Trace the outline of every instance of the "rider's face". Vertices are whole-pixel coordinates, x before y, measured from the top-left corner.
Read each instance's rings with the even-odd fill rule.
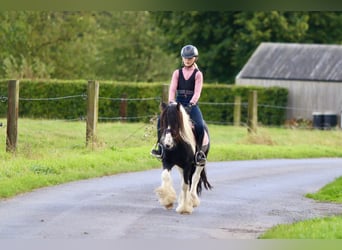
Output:
[[[189,67],[193,65],[196,59],[196,57],[191,57],[193,58],[183,58],[182,57],[184,66]]]

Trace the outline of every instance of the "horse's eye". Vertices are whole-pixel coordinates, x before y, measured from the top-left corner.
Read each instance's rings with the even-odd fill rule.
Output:
[[[171,134],[174,136],[178,136],[176,135],[178,134],[176,130],[172,130]]]

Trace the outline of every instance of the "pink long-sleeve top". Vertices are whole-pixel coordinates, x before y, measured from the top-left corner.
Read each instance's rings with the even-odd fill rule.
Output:
[[[190,103],[197,104],[201,94],[203,83],[203,76],[202,72],[198,70],[195,76],[195,83],[194,94],[190,101]],[[169,102],[173,102],[175,101],[178,84],[179,75],[179,71],[178,69],[173,72],[169,89]],[[194,70],[195,70],[195,66],[189,67],[191,68],[183,67],[182,70],[185,79],[188,80],[191,76]]]

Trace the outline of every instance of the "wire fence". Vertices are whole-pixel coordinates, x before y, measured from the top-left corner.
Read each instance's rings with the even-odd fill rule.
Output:
[[[100,116],[96,118],[99,121],[107,122],[128,121],[134,122],[144,120],[150,123],[143,125],[156,127],[157,120],[160,110],[159,110],[162,97],[129,98],[121,97],[103,97],[99,96],[98,98],[99,110],[101,107],[101,102],[107,102],[118,103],[114,106],[119,107],[119,115],[113,116]],[[250,111],[249,103],[243,102],[238,103],[232,102],[199,102],[203,114],[211,108],[210,112],[216,112],[221,113],[230,112],[235,109],[236,105],[239,105],[240,118],[238,123],[236,123],[234,113],[234,120],[228,120],[222,121],[222,119],[218,120],[206,119],[204,114],[204,118],[207,124],[222,125],[237,125],[245,127],[250,131],[255,131],[256,127],[253,121],[251,124],[252,119],[250,115],[244,115]],[[318,126],[314,125],[315,120],[301,119],[292,119],[290,120],[285,120],[284,124],[278,125],[269,125],[259,124],[256,126],[273,127],[277,127],[303,129],[310,129],[314,128],[325,129],[337,128],[337,120],[333,121],[334,125],[325,127],[321,120]],[[85,107],[91,96],[89,98],[86,94],[82,93],[78,95],[74,95],[55,97],[32,98],[28,97],[19,97],[18,99],[19,103],[44,102],[48,102],[55,106],[57,102],[62,102],[66,100],[81,100]],[[61,119],[58,117],[49,116],[49,119],[71,121],[86,121],[87,127],[86,145],[90,144],[88,140],[91,140],[92,146],[95,141],[92,136],[96,133],[96,129],[91,126],[88,126],[90,117],[87,114],[88,110],[84,108],[83,113],[75,117],[71,117],[67,119]],[[8,125],[11,131],[7,129],[6,150],[12,152],[16,150],[17,132],[17,125],[7,119]],[[153,109],[146,109],[146,113],[132,116],[127,115],[127,106],[131,103],[135,103],[138,102],[152,102],[154,107]],[[308,110],[298,107],[290,107],[258,103],[256,109],[268,109],[273,111],[270,114],[284,111],[294,109],[307,111]],[[4,110],[3,105],[10,107],[8,97],[0,96],[0,109]],[[7,127],[6,122],[1,120],[6,115],[0,113],[0,129]],[[66,104],[62,104],[63,108]],[[213,106],[215,111],[212,111]]]
[[[19,97],[19,101],[29,102],[44,101],[59,101],[69,99],[81,99],[85,101],[87,100],[87,95],[83,93],[83,94],[67,96],[55,97],[39,98]],[[109,100],[115,102],[138,102],[155,101],[160,104],[162,98],[158,96],[157,97],[135,98],[111,97],[103,97],[99,96],[99,100]],[[259,104],[258,102],[258,107],[274,109],[296,110],[311,111],[310,109],[298,107],[280,106],[264,104]],[[199,102],[200,107],[209,106],[234,106],[237,104],[233,102]],[[8,98],[5,96],[0,96],[0,105],[7,105]],[[125,119],[129,120],[149,116],[154,116],[154,114],[149,114],[151,115],[132,117],[126,117]],[[115,117],[101,117],[104,119],[113,120],[117,120],[123,118],[120,116]],[[248,108],[248,103],[246,102],[242,102],[240,107]],[[59,118],[54,118],[57,119]]]
[[[145,121],[157,116],[159,112],[159,105],[162,99],[160,96],[139,98],[111,97],[107,97],[99,96],[99,106],[101,106],[101,101],[109,101],[113,103],[117,102],[120,109],[125,109],[125,105],[136,102],[153,102],[154,112],[145,111],[148,113],[133,116],[126,113],[121,112],[121,110],[119,115],[105,116],[99,116],[97,120],[102,121],[112,122],[119,121],[138,121],[145,120]],[[19,97],[19,101],[27,103],[30,102],[52,102],[52,105],[56,105],[56,103],[67,100],[76,99],[84,101],[84,105],[88,99],[87,94],[81,93],[77,95],[73,95],[54,97],[35,98],[27,97]],[[231,111],[237,103],[231,102],[199,102],[202,112],[204,111],[209,107],[213,107],[218,112],[223,112],[228,109],[229,106]],[[281,106],[258,103],[258,108],[277,110],[292,110],[311,111],[305,108],[297,107]],[[286,120],[284,124],[279,126],[305,127],[312,126],[312,121],[308,120],[293,119],[291,120]],[[221,121],[223,120],[206,120],[207,124],[226,125],[233,125],[235,121],[231,120]],[[85,112],[75,117],[64,118],[61,120],[72,121],[81,121],[86,119],[86,111]],[[242,102],[239,104],[241,107],[241,113],[246,114],[248,107],[248,102]],[[0,105],[7,105],[8,98],[5,96],[0,96]],[[241,120],[240,125],[246,126],[246,119],[244,116]],[[59,120],[61,118],[57,117],[49,116],[49,119]],[[6,115],[7,114],[0,114],[0,119]],[[4,127],[4,121],[0,122]],[[273,127],[276,125],[268,125]],[[203,119],[206,119],[205,115]]]
[[[83,94],[67,96],[53,97],[41,98],[19,97],[19,102],[53,102],[52,105],[65,100],[75,99],[79,99],[83,100],[85,105],[87,99],[87,95],[83,93]],[[161,97],[134,98],[112,97],[103,97],[99,96],[99,105],[101,105],[101,100],[122,103],[126,103],[127,106],[130,101],[130,103],[135,102],[149,102],[153,101],[157,104],[154,105],[157,107],[161,101]],[[140,120],[146,118],[150,118],[157,115],[153,113],[149,114],[134,116],[121,116],[123,115],[106,117],[107,116],[99,116],[98,119],[104,121],[118,121],[122,120],[131,121]],[[86,114],[84,109],[84,114],[80,115],[80,116],[68,118],[63,120],[71,121],[84,120],[86,119]],[[7,105],[8,97],[4,96],[0,96],[0,105]],[[61,118],[57,117],[50,116],[49,119],[59,120]],[[5,114],[0,114],[0,118],[5,116]],[[5,108],[2,109],[5,110]],[[45,116],[46,118],[46,113]]]
[[[71,121],[86,121],[86,146],[95,147],[97,142],[97,121],[112,122],[118,121],[143,122],[149,121],[149,125],[153,124],[156,125],[157,118],[160,112],[161,102],[167,100],[164,87],[161,96],[127,98],[124,92],[121,97],[99,96],[99,83],[96,81],[89,81],[86,93],[75,94],[63,96],[47,97],[35,97],[19,96],[19,81],[15,80],[10,80],[8,86],[8,97],[4,96],[0,96],[0,128],[7,127],[6,151],[11,152],[15,152],[17,143],[18,133],[18,117],[22,118],[49,119]],[[301,107],[290,107],[275,105],[268,103],[258,103],[257,98],[257,90],[249,91],[248,102],[241,102],[241,96],[235,96],[234,102],[199,102],[204,119],[208,124],[229,125],[242,126],[247,127],[248,132],[255,132],[258,126],[270,126],[297,128],[313,128],[314,120],[306,119],[297,119],[285,120],[287,110],[295,109],[307,112],[308,110]],[[1,121],[1,117],[7,116],[7,124]],[[333,125],[327,128],[336,127],[337,123],[336,118]],[[318,128],[322,128],[322,118]],[[105,95],[110,92],[101,92]]]

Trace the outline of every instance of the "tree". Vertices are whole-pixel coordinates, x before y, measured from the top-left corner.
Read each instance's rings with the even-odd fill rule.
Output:
[[[231,59],[234,66],[241,68],[245,63],[260,43],[265,42],[301,42],[305,41],[306,33],[309,27],[308,23],[309,17],[306,13],[294,12],[287,12],[272,11],[268,12],[241,12],[235,15],[235,29],[234,40],[235,40],[233,57]]]
[[[143,11],[135,12],[129,11],[119,12],[107,12],[97,13],[97,19],[100,27],[103,31],[100,41],[100,45],[99,60],[96,69],[97,76],[106,79],[113,79],[121,81],[149,81],[147,82],[168,80],[171,76],[172,70],[175,67],[176,59],[164,52],[161,48],[164,38],[158,28],[152,23],[149,12]]]
[[[0,44],[1,57],[4,59],[0,68],[0,72],[3,77],[27,78],[48,78],[52,77],[65,78],[77,78],[87,75],[83,72],[90,72],[93,65],[93,55],[96,50],[91,41],[96,31],[96,27],[93,22],[91,13],[73,12],[22,11],[6,11],[0,13],[0,27],[1,31]]]
[[[72,79],[100,79],[126,81],[169,81],[174,68],[181,65],[180,50],[185,44],[193,44],[199,48],[199,67],[203,71],[205,82],[233,83],[236,76],[253,52],[261,42],[285,42],[342,44],[342,12],[287,12],[281,11],[253,12],[213,11],[159,12],[137,11],[36,11],[0,11],[0,78],[49,78]]]
[[[333,44],[342,44],[342,11],[338,12],[309,12],[308,14],[309,18],[308,22],[309,28],[306,37],[306,42],[310,43]]]
[[[223,82],[230,81],[232,76],[237,70],[231,65],[230,60],[232,56],[234,44],[233,35],[234,37],[234,18],[235,12],[211,12],[191,11],[189,12],[152,12],[152,16],[156,23],[163,31],[168,41],[163,46],[170,53],[172,53],[179,57],[179,53],[182,47],[187,44],[193,44],[199,49],[199,60],[198,64],[200,68],[204,73],[206,82]]]
[[[160,48],[164,37],[160,35],[159,29],[152,23],[148,12],[144,11],[132,12],[127,11],[113,12],[78,12],[28,11],[5,11],[0,13],[0,55],[3,60],[0,61],[0,78],[48,78],[71,79],[100,79],[126,81],[163,81],[171,77],[171,69],[175,67],[177,60],[173,57],[168,55]]]
[[[261,42],[282,42],[342,44],[342,12],[286,12],[282,11],[252,12],[243,12],[219,11],[209,12],[189,11],[187,12],[152,12],[153,19],[162,30],[169,41],[164,46],[165,50],[171,53],[178,52],[183,45],[190,43],[198,47],[200,55],[199,65],[203,72],[206,82],[222,82],[233,83],[236,76],[253,52]]]

